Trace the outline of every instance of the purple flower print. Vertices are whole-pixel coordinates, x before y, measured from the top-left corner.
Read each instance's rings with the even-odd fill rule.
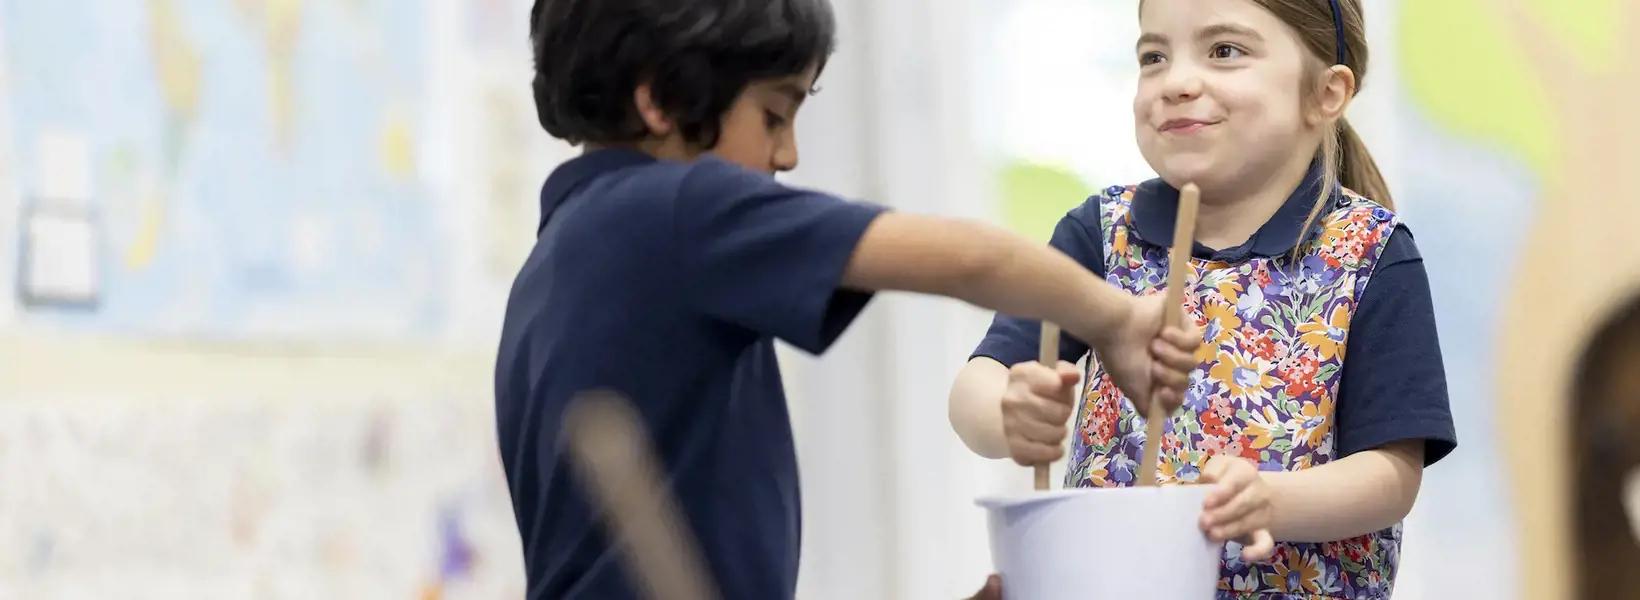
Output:
[[[1301,283],[1301,289],[1306,293],[1312,294],[1332,284],[1340,275],[1339,269],[1330,268],[1322,257],[1312,254],[1304,257],[1301,261],[1299,279]]]
[[[1209,398],[1215,385],[1213,380],[1209,378],[1206,369],[1195,369],[1190,376],[1190,382],[1186,392],[1183,405],[1186,410],[1196,413],[1206,410],[1209,405]]]
[[[1135,482],[1136,476],[1135,472],[1136,462],[1126,453],[1113,456],[1107,468],[1108,475],[1106,479],[1122,484],[1131,484]]]
[[[1200,475],[1200,471],[1195,464],[1186,462],[1177,469],[1175,476],[1181,482],[1189,483],[1197,481]]]

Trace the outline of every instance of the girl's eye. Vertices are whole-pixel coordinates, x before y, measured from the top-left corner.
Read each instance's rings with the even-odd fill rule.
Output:
[[[1163,56],[1157,52],[1144,52],[1139,57],[1139,62],[1140,66],[1146,66],[1159,63],[1163,60]]]
[[[1217,44],[1212,48],[1211,53],[1212,58],[1219,59],[1230,59],[1239,57],[1246,54],[1243,50],[1235,46],[1227,44]]]

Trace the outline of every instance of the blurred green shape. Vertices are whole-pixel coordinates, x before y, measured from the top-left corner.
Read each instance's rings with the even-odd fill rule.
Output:
[[[1082,179],[1069,169],[1021,160],[1010,160],[1002,166],[999,179],[999,189],[1004,221],[1008,227],[1021,234],[1045,242],[1049,240],[1056,225],[1069,209],[1079,205],[1092,194],[1092,189]]]
[[[1537,173],[1543,173],[1557,152],[1556,124],[1542,83],[1532,74],[1527,54],[1535,40],[1518,37],[1494,0],[1407,0],[1400,3],[1398,30],[1400,68],[1408,96],[1433,121],[1456,134],[1503,146],[1504,150],[1527,162]]]
[[[1618,56],[1623,10],[1619,0],[1521,0],[1522,15],[1512,20],[1506,0],[1401,0],[1398,10],[1399,65],[1410,97],[1434,122],[1458,134],[1501,146],[1541,174],[1548,169],[1559,150],[1558,118],[1570,109],[1553,106],[1547,82],[1535,72],[1530,52],[1556,52],[1573,63],[1549,67],[1599,73],[1630,57]]]

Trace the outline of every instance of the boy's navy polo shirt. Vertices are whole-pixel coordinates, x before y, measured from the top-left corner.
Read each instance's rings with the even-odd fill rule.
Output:
[[[1428,279],[1421,256],[1409,229],[1397,224],[1377,262],[1352,319],[1335,413],[1339,457],[1405,440],[1426,441],[1425,465],[1433,464],[1456,449],[1456,440]],[[1257,257],[1279,257],[1293,251],[1319,191],[1314,169],[1311,176],[1245,244],[1219,251],[1197,244],[1193,253],[1199,258],[1235,264]],[[1098,195],[1063,216],[1049,243],[1100,276],[1106,275]],[[999,314],[973,354],[1009,365],[1037,359],[1038,321]],[[1131,203],[1133,225],[1143,239],[1172,240],[1179,192],[1158,178],[1138,186]],[[1061,342],[1061,360],[1076,362],[1089,352],[1089,345],[1066,335]],[[1319,226],[1313,224],[1309,237],[1319,232]]]
[[[626,394],[640,411],[669,482],[724,599],[791,598],[795,593],[800,537],[799,486],[793,439],[773,342],[776,337],[813,354],[826,350],[866,304],[871,295],[837,289],[862,232],[884,209],[783,186],[770,177],[710,157],[691,163],[664,162],[630,150],[598,150],[564,163],[546,181],[541,196],[543,215],[537,243],[511,289],[496,368],[496,414],[500,448],[523,545],[530,600],[637,598],[641,590],[628,575],[560,442],[561,416],[572,396],[585,390],[608,389]]]

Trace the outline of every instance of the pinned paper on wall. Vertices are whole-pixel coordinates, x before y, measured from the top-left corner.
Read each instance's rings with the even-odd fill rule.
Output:
[[[99,230],[95,213],[89,209],[66,203],[49,203],[32,206],[23,217],[22,263],[17,282],[19,297],[26,306],[67,306],[96,307],[101,293]]]

